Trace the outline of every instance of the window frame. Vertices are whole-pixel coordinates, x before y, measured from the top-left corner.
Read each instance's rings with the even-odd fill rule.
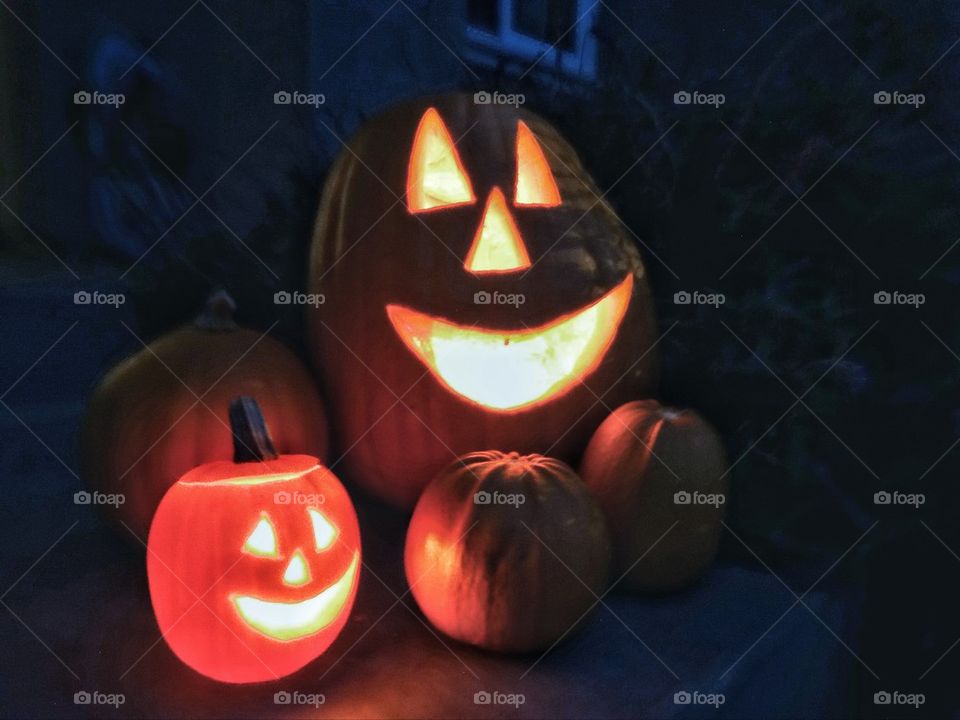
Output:
[[[591,31],[600,4],[592,0],[576,0],[576,17],[579,21],[570,32],[574,40],[572,50],[561,50],[546,42],[516,31],[513,27],[513,6],[519,0],[498,0],[498,27],[496,31],[472,24],[467,19],[468,56],[481,65],[494,66],[502,59],[517,64],[537,64],[534,70],[556,72],[590,81],[596,77],[597,65],[597,42]]]

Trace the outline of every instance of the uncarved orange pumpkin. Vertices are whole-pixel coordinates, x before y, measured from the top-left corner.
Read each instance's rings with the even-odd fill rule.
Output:
[[[405,546],[405,568],[410,590],[424,614],[439,630],[460,641],[504,652],[528,652],[545,649],[567,634],[584,617],[606,586],[610,559],[608,532],[602,513],[575,472],[563,462],[542,456],[481,452],[459,458],[429,484],[418,501],[409,526]]]
[[[609,521],[613,542],[615,579],[626,573],[618,586],[637,592],[664,592],[693,583],[709,566],[717,553],[729,486],[725,451],[717,431],[694,411],[663,407],[653,399],[628,403],[615,410],[598,428],[586,450],[580,468],[582,478],[598,500]]]
[[[81,473],[90,490],[123,494],[126,501],[118,506],[100,506],[108,519],[119,527],[123,535],[136,542],[121,522],[145,542],[154,510],[168,488],[189,470],[206,462],[232,457],[231,431],[226,420],[231,399],[242,394],[258,397],[280,454],[305,453],[322,459],[326,458],[328,429],[326,415],[312,378],[293,352],[279,342],[259,332],[238,327],[232,320],[233,301],[223,293],[216,293],[196,321],[159,338],[111,370],[92,394],[80,432]]]
[[[162,637],[181,660],[200,673],[223,682],[242,683],[274,680],[297,670],[326,651],[347,621],[359,582],[361,559],[359,526],[351,500],[336,476],[311,455],[276,455],[258,406],[251,398],[238,398],[231,408],[231,423],[235,432],[235,461],[215,461],[190,470],[169,489],[158,508],[148,536],[147,568],[151,599]]]

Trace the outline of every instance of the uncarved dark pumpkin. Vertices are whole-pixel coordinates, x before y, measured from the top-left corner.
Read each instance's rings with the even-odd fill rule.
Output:
[[[529,652],[546,649],[574,629],[606,587],[610,560],[609,534],[602,513],[577,474],[565,463],[541,456],[482,452],[468,455],[450,465],[424,491],[413,513],[405,542],[405,570],[411,592],[424,614],[439,630],[460,641],[504,652]]]
[[[331,411],[345,475],[394,505],[412,507],[425,484],[456,456],[490,446],[546,454],[574,462],[607,412],[604,408],[649,395],[656,383],[655,323],[645,269],[631,237],[584,170],[575,152],[546,121],[528,111],[503,105],[475,105],[472,96],[456,94],[419,100],[392,109],[362,127],[329,175],[315,229],[310,267],[310,291],[325,294],[325,303],[307,310],[310,347]],[[484,362],[502,346],[516,348],[524,333],[568,318],[619,291],[624,294],[623,312],[595,361],[565,376],[571,381],[539,394],[535,402],[513,403],[501,396],[524,392],[541,380],[531,372],[511,374],[509,364]],[[424,360],[424,355],[440,356],[437,343],[424,349],[423,339],[434,321],[440,326],[483,330],[493,342],[479,350],[450,351],[449,363],[474,362],[451,382]],[[496,221],[493,236],[513,235],[513,242],[477,249],[487,216]],[[565,361],[552,345],[530,350],[555,372]],[[489,396],[503,405],[494,408],[477,396]],[[567,337],[583,339],[584,331],[575,329]]]
[[[627,573],[617,587],[638,592],[666,592],[692,583],[708,568],[717,553],[729,486],[726,455],[716,430],[695,412],[662,407],[654,400],[631,402],[616,409],[598,428],[586,449],[580,469],[581,477],[597,498],[609,521],[614,551],[614,580]],[[710,496],[724,501],[713,504],[701,502]]]
[[[230,318],[231,299],[216,295],[198,320],[161,337],[111,370],[92,394],[80,432],[81,474],[90,489],[106,493],[123,493],[126,501],[117,507],[100,506],[107,518],[118,526],[122,534],[136,543],[121,521],[145,543],[153,514],[165,491],[188,470],[208,462],[232,458],[232,433],[226,420],[231,399],[242,394],[258,397],[280,454],[306,454],[326,459],[328,431],[326,416],[315,385],[306,368],[288,348],[276,340],[255,331],[238,327]]]

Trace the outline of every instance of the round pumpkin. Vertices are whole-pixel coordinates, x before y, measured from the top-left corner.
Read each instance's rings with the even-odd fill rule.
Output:
[[[309,291],[324,294],[326,302],[307,309],[310,347],[333,418],[347,476],[380,498],[404,508],[412,507],[424,485],[456,456],[485,447],[511,447],[523,453],[543,453],[574,463],[606,413],[597,397],[612,405],[648,395],[656,384],[655,322],[645,269],[632,238],[585,171],[574,151],[545,120],[525,110],[503,105],[476,105],[470,95],[454,94],[414,101],[386,112],[362,127],[329,174],[315,227],[310,265]]]
[[[206,462],[231,458],[232,452],[231,430],[225,420],[231,398],[245,394],[259,397],[281,454],[303,453],[324,459],[327,451],[328,435],[326,415],[312,378],[293,352],[276,340],[255,331],[238,327],[232,320],[233,301],[224,293],[215,293],[197,320],[161,337],[112,369],[93,392],[81,427],[79,449],[82,476],[90,490],[125,496],[122,505],[100,505],[108,520],[116,524],[124,536],[134,540],[120,522],[145,542],[154,511],[168,488],[187,471]]]
[[[598,500],[609,521],[614,551],[614,578],[626,573],[620,585],[633,592],[660,592],[680,588],[696,580],[710,565],[718,549],[729,484],[725,476],[728,466],[723,446],[715,429],[694,411],[663,407],[653,399],[628,403],[615,410],[598,428],[586,449],[580,469],[583,480]]]
[[[255,400],[238,397],[230,411],[235,440],[234,461],[216,461],[191,469],[167,491],[155,513],[148,539],[147,570],[151,600],[162,637],[180,659],[199,673],[223,682],[242,683],[274,680],[297,670],[323,653],[331,645],[348,619],[359,581],[361,556],[359,524],[350,498],[336,476],[311,455],[277,455]]]
[[[569,632],[594,604],[606,586],[610,556],[608,532],[602,513],[575,472],[566,463],[542,456],[492,451],[469,454],[454,462],[428,485],[417,503],[406,535],[405,570],[411,592],[426,617],[440,630],[458,640],[492,650],[521,653],[546,649]]]

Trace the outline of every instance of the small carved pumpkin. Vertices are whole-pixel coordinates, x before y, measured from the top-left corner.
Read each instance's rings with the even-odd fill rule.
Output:
[[[197,672],[223,682],[242,683],[272,680],[292,673],[323,653],[339,634],[349,616],[359,580],[361,557],[359,526],[351,500],[335,475],[311,455],[276,455],[255,402],[240,397],[230,409],[235,441],[235,460],[206,463],[186,473],[164,496],[153,519],[148,542],[147,567],[151,599],[160,631],[174,653]]]
[[[167,489],[190,469],[209,461],[230,458],[232,451],[231,431],[225,420],[231,398],[247,393],[262,399],[264,413],[275,433],[275,442],[281,453],[305,453],[324,459],[327,451],[327,419],[314,383],[305,367],[287,347],[270,337],[236,325],[232,320],[233,301],[224,293],[216,293],[196,321],[158,339],[111,370],[96,389],[89,402],[80,435],[81,474],[91,490],[125,495],[125,502],[117,507],[101,506],[108,520],[119,526],[122,536],[137,542],[119,523],[124,522],[141,540],[145,540],[154,511]]]
[[[615,577],[627,572],[620,585],[635,592],[662,592],[685,586],[697,579],[710,565],[718,549],[729,484],[725,476],[728,467],[723,446],[715,429],[695,412],[662,407],[654,400],[630,402],[614,411],[598,428],[586,449],[580,470],[584,481],[597,498],[608,519],[613,541]]]
[[[545,649],[571,631],[604,590],[608,575],[610,552],[607,530],[601,511],[573,470],[563,462],[542,456],[481,452],[461,457],[429,484],[418,501],[409,526],[405,546],[405,572],[412,593],[424,614],[439,630],[460,641],[504,652],[528,652]]]
[[[445,95],[396,107],[364,126],[330,173],[315,227],[310,273],[311,292],[324,292],[327,302],[307,311],[311,349],[333,413],[348,476],[382,499],[411,508],[425,484],[457,455],[485,447],[509,447],[574,461],[605,414],[598,396],[612,406],[650,393],[656,382],[655,325],[646,273],[635,243],[584,170],[574,151],[546,121],[528,111],[502,105],[476,105],[470,95]]]

